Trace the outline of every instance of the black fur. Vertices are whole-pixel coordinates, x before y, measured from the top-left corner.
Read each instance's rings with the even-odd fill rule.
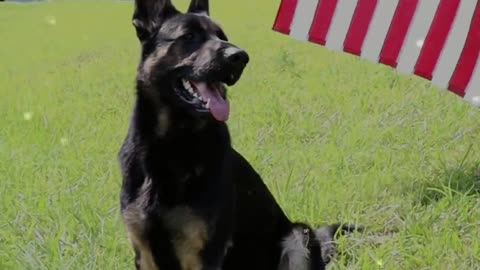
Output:
[[[320,243],[310,227],[302,223],[294,223],[289,220],[252,166],[231,146],[229,132],[225,122],[217,119],[202,102],[187,93],[181,82],[203,83],[227,100],[225,85],[233,85],[240,77],[249,60],[247,53],[230,43],[220,27],[207,16],[209,12],[207,0],[193,0],[186,15],[181,13],[167,0],[136,0],[133,21],[142,49],[136,83],[136,99],[128,134],[119,153],[119,157],[123,180],[121,196],[121,210],[127,230],[135,252],[135,264],[137,269],[186,270],[216,269],[235,270],[274,270],[278,268],[285,238],[303,226],[308,229],[311,270],[324,269]]]

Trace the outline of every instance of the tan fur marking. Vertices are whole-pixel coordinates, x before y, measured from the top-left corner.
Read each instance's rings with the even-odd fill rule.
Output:
[[[204,247],[207,239],[207,227],[204,221],[193,213],[192,209],[188,207],[176,207],[163,216],[166,228],[173,234],[173,240],[174,248],[183,270],[202,270],[202,264],[200,254]],[[123,214],[123,218],[127,229],[128,236],[132,244],[140,253],[140,260],[139,262],[141,270],[159,270],[155,262],[147,240],[144,238],[144,234],[146,219],[145,209],[148,205],[150,195],[152,180],[147,178],[141,188],[137,199],[127,206]]]
[[[140,254],[140,260],[139,262],[140,270],[159,270],[159,269],[154,261],[152,252],[151,251],[146,242],[139,239],[135,236],[129,232],[128,235],[133,246],[137,249]]]
[[[151,188],[152,181],[150,178],[146,178],[139,192],[138,198],[133,202],[127,206],[123,214],[123,219],[127,230],[127,234],[133,246],[137,249],[140,254],[140,260],[139,262],[141,270],[159,270],[154,261],[152,253],[147,242],[144,237],[144,234],[146,218],[145,209],[148,204]]]
[[[172,37],[177,38],[178,38],[185,34],[188,30],[189,29],[187,29],[182,25],[183,26],[179,26],[175,28],[175,32],[174,30],[171,34]]]
[[[162,46],[157,48],[155,52],[150,55],[144,62],[142,68],[143,73],[147,78],[151,75],[152,70],[159,61],[162,58],[166,55],[169,49],[169,46]]]
[[[173,241],[175,250],[183,270],[201,270],[203,266],[201,261],[200,254],[204,247],[207,239],[207,227],[204,221],[200,217],[196,216],[190,208],[186,207],[176,207],[164,216],[164,218],[166,225],[175,235]]]
[[[168,130],[170,120],[169,122],[169,120],[170,114],[167,107],[162,107],[159,112],[157,118],[157,122],[158,120],[156,131],[159,136],[165,136]]]

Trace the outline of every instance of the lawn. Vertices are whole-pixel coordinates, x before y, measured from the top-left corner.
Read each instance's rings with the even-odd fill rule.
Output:
[[[279,1],[271,0],[217,1],[211,1],[212,16],[221,23],[231,40],[249,52],[251,61],[239,83],[230,89],[232,112],[229,122],[234,146],[245,155],[260,173],[280,204],[291,218],[318,224],[346,221],[367,225],[367,232],[339,240],[344,253],[330,269],[480,269],[480,114],[478,110],[451,93],[439,90],[421,79],[400,75],[386,67],[365,62],[346,54],[333,53],[317,45],[299,42],[271,31]],[[128,243],[119,212],[120,177],[117,153],[126,133],[134,99],[134,77],[139,54],[139,45],[130,22],[133,6],[131,1],[54,2],[27,4],[0,3],[0,269],[133,269],[133,253]],[[185,0],[173,1],[182,9],[189,3]]]

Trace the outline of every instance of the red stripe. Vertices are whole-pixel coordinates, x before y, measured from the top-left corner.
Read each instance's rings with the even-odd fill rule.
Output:
[[[295,11],[297,4],[297,0],[282,0],[277,14],[273,28],[273,30],[280,32],[284,34],[289,34]]]
[[[480,5],[478,2],[476,8],[465,44],[465,45],[455,70],[449,83],[449,90],[457,94],[462,97],[465,95],[465,91],[472,76],[477,61],[479,57],[480,49]]]
[[[414,73],[419,76],[431,80],[433,76],[432,75],[443,48],[445,44],[456,15],[461,0],[442,0],[437,10],[428,34],[425,40],[420,54],[416,64]]]
[[[352,19],[344,44],[344,51],[355,55],[360,56],[362,47],[371,21],[377,4],[377,0],[359,0]]]
[[[337,4],[338,0],[321,0],[317,8],[315,16],[310,30],[309,37],[309,41],[311,41],[325,46],[327,36],[334,14]]]
[[[419,0],[400,0],[396,9],[391,25],[381,52],[379,62],[390,66],[396,68],[398,56],[402,47],[417,7]]]

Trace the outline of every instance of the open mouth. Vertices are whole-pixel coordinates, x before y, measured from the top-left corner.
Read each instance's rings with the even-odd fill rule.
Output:
[[[184,79],[180,79],[175,88],[176,94],[185,102],[192,106],[197,112],[206,113],[210,112],[215,119],[222,122],[227,121],[229,116],[229,103],[226,99],[226,90],[222,82],[209,83]]]

